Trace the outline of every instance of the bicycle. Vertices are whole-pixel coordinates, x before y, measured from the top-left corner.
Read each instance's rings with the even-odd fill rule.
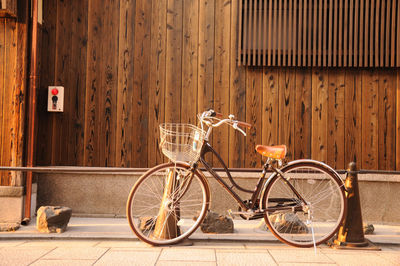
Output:
[[[347,209],[344,182],[332,168],[321,162],[308,159],[297,160],[287,163],[283,163],[286,153],[286,145],[270,146],[256,145],[256,151],[267,158],[262,168],[260,177],[254,190],[245,189],[236,183],[225,163],[208,141],[212,130],[224,124],[228,124],[246,136],[244,129],[252,127],[248,123],[235,120],[233,114],[223,120],[222,115],[212,110],[208,110],[198,115],[200,125],[164,123],[160,125],[160,149],[172,161],[154,167],[141,176],[132,188],[126,206],[129,225],[138,238],[147,243],[157,246],[175,244],[189,237],[200,225],[209,209],[210,199],[210,188],[203,171],[208,171],[239,205],[238,211],[230,213],[248,220],[263,218],[270,231],[282,242],[298,247],[314,247],[330,239],[337,231],[342,222]],[[205,159],[206,153],[212,153],[222,166],[228,177],[231,186],[221,178]],[[250,195],[250,199],[243,200],[233,189],[237,189]],[[204,166],[204,170],[198,168],[200,164]],[[266,175],[269,171],[271,173],[267,179]]]

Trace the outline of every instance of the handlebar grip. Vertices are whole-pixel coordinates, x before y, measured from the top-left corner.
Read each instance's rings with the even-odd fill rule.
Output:
[[[213,111],[212,116],[212,117],[223,118],[224,117],[223,114],[215,111]]]
[[[246,122],[238,121],[237,124],[238,126],[245,127],[249,129],[253,126],[252,125]]]

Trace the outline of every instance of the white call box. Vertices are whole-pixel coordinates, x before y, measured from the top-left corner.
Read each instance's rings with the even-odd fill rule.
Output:
[[[48,89],[48,104],[47,108],[48,112],[63,112],[64,98],[64,87],[60,86],[49,86]]]

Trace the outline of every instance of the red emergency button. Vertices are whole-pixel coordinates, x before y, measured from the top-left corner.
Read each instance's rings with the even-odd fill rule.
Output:
[[[59,92],[57,88],[55,88],[51,90],[52,95],[57,95]]]

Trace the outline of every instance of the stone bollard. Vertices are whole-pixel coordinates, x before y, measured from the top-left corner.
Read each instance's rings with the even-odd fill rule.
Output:
[[[66,229],[69,221],[72,214],[72,209],[68,207],[56,206],[41,206],[37,212],[37,228],[40,232],[47,233],[63,233]]]

